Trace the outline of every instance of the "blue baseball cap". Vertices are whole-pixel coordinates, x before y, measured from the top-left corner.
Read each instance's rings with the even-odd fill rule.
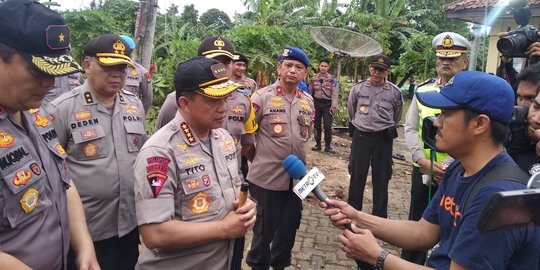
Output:
[[[310,65],[310,61],[307,55],[304,51],[299,48],[291,46],[286,46],[284,49],[282,54],[277,57],[280,62],[286,59],[296,60],[302,63],[307,67],[311,66]]]
[[[439,92],[421,92],[417,93],[417,98],[420,103],[428,107],[443,109],[469,109],[478,113],[485,114],[495,121],[502,123],[507,124],[511,121],[514,105],[515,96],[512,88],[504,79],[491,75],[476,71],[463,71],[454,76]]]

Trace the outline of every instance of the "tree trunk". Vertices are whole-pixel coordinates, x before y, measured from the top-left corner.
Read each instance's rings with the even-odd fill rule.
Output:
[[[152,57],[153,43],[154,38],[157,14],[157,9],[158,7],[157,0],[147,0],[140,2],[140,7],[139,12],[136,23],[134,39],[137,45],[135,50],[132,55],[132,59],[140,64],[146,68],[149,69]]]

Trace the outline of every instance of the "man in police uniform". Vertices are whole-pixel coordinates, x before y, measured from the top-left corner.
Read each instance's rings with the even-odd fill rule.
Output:
[[[79,189],[86,213],[87,221],[94,243],[99,263],[103,269],[133,269],[138,257],[138,233],[134,205],[133,189],[134,183],[133,164],[137,155],[147,136],[144,127],[144,111],[141,101],[132,93],[121,90],[126,78],[126,67],[131,64],[130,55],[132,51],[122,38],[113,34],[104,34],[91,39],[84,48],[84,59],[83,66],[88,77],[85,84],[61,96],[50,103],[49,109],[54,118],[60,143],[66,150],[68,155],[67,162],[76,184]]]
[[[256,210],[254,202],[248,199],[244,205],[238,208],[238,188],[241,182],[238,172],[233,138],[221,127],[227,115],[226,97],[241,86],[229,80],[226,74],[224,65],[216,60],[203,57],[195,57],[180,64],[175,74],[174,81],[179,109],[174,119],[153,135],[141,150],[134,167],[136,180],[135,189],[137,220],[145,244],[136,269],[230,269],[233,250],[233,240],[246,234],[255,224]]]
[[[127,76],[123,89],[128,91],[134,94],[140,98],[144,108],[146,114],[150,108],[152,104],[153,98],[153,92],[152,79],[151,75],[147,69],[140,64],[132,60],[133,65],[128,65]],[[137,47],[134,41],[131,37],[125,35],[120,35],[127,43],[132,51]]]
[[[332,115],[336,112],[338,99],[338,93],[339,89],[336,80],[328,73],[329,65],[329,59],[321,59],[319,65],[319,73],[313,76],[309,85],[309,90],[314,99],[315,109],[315,137],[316,145],[311,149],[314,151],[321,151],[321,145],[322,132],[321,125],[321,120],[323,120],[324,128],[324,136],[325,146],[324,151],[328,153],[335,153],[331,147],[332,133]]]
[[[0,219],[0,269],[65,269],[66,259],[70,244],[76,252],[77,262],[80,269],[99,269],[90,235],[84,219],[84,212],[78,192],[70,180],[65,161],[66,153],[58,141],[54,127],[47,112],[39,108],[43,98],[54,83],[54,76],[63,76],[81,71],[80,67],[70,56],[65,53],[70,41],[68,28],[64,20],[58,13],[47,8],[36,1],[22,0],[10,0],[0,4],[0,98],[0,208],[2,212]]]
[[[252,79],[246,76],[246,71],[249,63],[247,58],[243,53],[235,52],[233,56],[233,60],[231,76],[231,80],[238,83],[242,84],[243,88],[240,90],[250,97],[256,90],[257,88],[257,83]]]
[[[422,126],[424,118],[437,115],[440,111],[439,109],[431,108],[425,106],[419,103],[415,96],[412,100],[406,116],[405,128],[404,128],[406,144],[412,154],[413,166],[411,177],[411,195],[409,215],[409,220],[419,221],[431,198],[436,191],[437,184],[444,173],[446,164],[447,166],[453,160],[444,153],[437,153],[433,152],[434,156],[431,182],[429,179],[431,165],[430,152],[435,150],[425,149],[422,139]],[[434,91],[438,92],[454,75],[464,70],[468,67],[468,62],[467,51],[471,48],[471,44],[462,36],[456,33],[450,32],[445,32],[438,35],[433,39],[432,43],[436,53],[437,74],[437,78],[419,86],[417,93]],[[405,260],[423,265],[426,259],[426,251],[403,250],[401,256]],[[426,184],[423,184],[423,175],[425,175]]]
[[[78,72],[73,74],[62,76],[55,77],[55,82],[53,88],[50,89],[47,95],[43,98],[42,106],[45,107],[52,101],[58,97],[62,94],[71,90],[81,85],[82,85],[83,81],[82,77],[82,73]]]
[[[305,163],[306,155],[306,143],[308,139],[314,105],[311,97],[297,88],[297,84],[306,75],[310,62],[305,52],[298,48],[287,46],[279,57],[278,72],[281,76],[275,84],[256,91],[251,98],[256,109],[256,119],[259,124],[259,128],[257,132],[255,156],[248,174],[247,178],[250,183],[250,192],[253,198],[258,201],[258,215],[256,224],[254,228],[252,244],[246,260],[247,264],[254,269],[267,269],[271,266],[275,269],[283,269],[291,264],[291,251],[295,241],[296,231],[300,223],[301,215],[301,201],[292,190],[292,180],[282,166],[282,162],[288,155],[293,154],[297,156]]]
[[[391,60],[386,56],[381,54],[372,57],[369,66],[370,78],[353,86],[348,99],[348,113],[354,127],[349,166],[349,171],[351,175],[349,190],[349,203],[358,210],[362,210],[363,195],[370,163],[372,168],[373,202],[372,213],[377,216],[387,217],[388,185],[392,172],[392,151],[393,139],[397,137],[396,126],[401,119],[402,107],[402,96],[398,87],[386,80],[390,68]]]

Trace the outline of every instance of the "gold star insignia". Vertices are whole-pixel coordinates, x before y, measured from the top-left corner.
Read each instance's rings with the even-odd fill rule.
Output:
[[[63,33],[59,33],[61,34],[57,37],[59,37],[59,41],[61,42],[65,42],[65,37]]]

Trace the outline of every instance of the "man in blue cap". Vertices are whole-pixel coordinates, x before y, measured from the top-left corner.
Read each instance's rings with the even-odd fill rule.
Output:
[[[296,231],[300,223],[301,215],[301,201],[292,190],[292,180],[282,166],[282,162],[288,155],[293,154],[297,156],[305,163],[306,157],[306,143],[309,137],[309,130],[311,126],[311,117],[314,107],[312,98],[306,93],[297,88],[298,82],[305,77],[310,63],[306,53],[299,48],[287,46],[278,58],[280,62],[277,69],[280,76],[278,81],[272,85],[258,90],[251,96],[256,111],[255,117],[259,127],[257,131],[255,155],[246,179],[250,182],[250,192],[252,196],[258,203],[258,211],[256,223],[253,232],[253,240],[246,261],[252,269],[267,269],[271,266],[275,269],[283,269],[291,264],[291,253],[295,240]]]
[[[139,63],[132,60],[133,66],[128,65],[126,81],[123,87],[123,89],[128,91],[138,96],[142,103],[146,114],[152,105],[153,97],[152,75],[150,74],[148,70]],[[135,50],[136,46],[135,41],[130,37],[126,35],[120,35],[121,38],[124,39],[130,48],[130,49]]]
[[[424,266],[413,264],[388,253],[376,241],[375,237],[399,247],[410,249],[428,249],[439,243],[438,247],[433,250],[426,266],[436,269],[539,269],[540,243],[540,228],[531,226],[492,232],[483,234],[477,229],[477,222],[485,205],[495,192],[524,189],[525,185],[517,180],[523,180],[516,176],[522,173],[504,149],[503,144],[509,131],[508,124],[512,117],[514,95],[511,86],[501,78],[475,71],[459,72],[440,92],[427,92],[417,93],[418,101],[427,106],[442,109],[434,123],[438,130],[436,134],[436,148],[447,153],[456,159],[447,169],[436,193],[420,221],[388,220],[357,211],[342,201],[328,200],[328,204],[338,207],[326,209],[324,214],[330,217],[334,225],[339,226],[353,222],[353,232],[347,230],[338,238],[344,245],[343,249],[352,257],[362,259],[374,264],[376,269],[424,269]],[[518,173],[511,176],[502,176],[501,169]]]

